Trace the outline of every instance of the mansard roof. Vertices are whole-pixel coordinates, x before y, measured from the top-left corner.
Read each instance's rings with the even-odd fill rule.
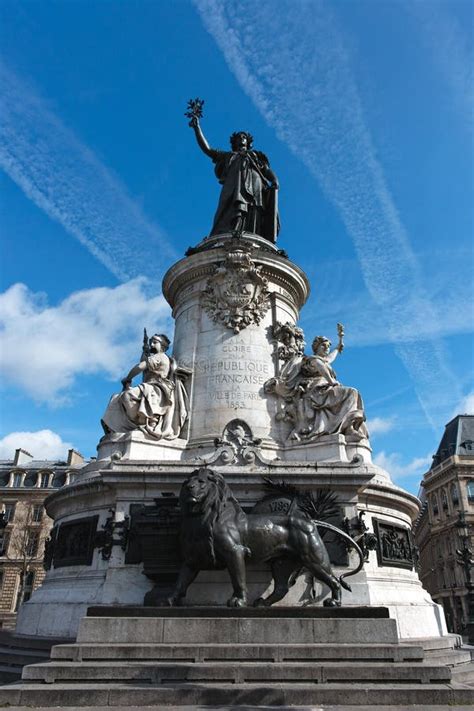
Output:
[[[474,457],[474,415],[458,415],[445,426],[445,430],[437,451],[433,458],[431,469],[453,455]]]

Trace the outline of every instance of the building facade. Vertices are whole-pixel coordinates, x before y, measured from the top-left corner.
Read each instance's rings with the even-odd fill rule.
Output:
[[[424,476],[421,484],[423,507],[414,529],[415,539],[420,555],[420,579],[435,601],[443,605],[449,630],[460,634],[465,633],[469,618],[469,600],[472,590],[469,555],[460,555],[469,549],[474,551],[474,415],[458,415],[448,423],[430,469]]]
[[[44,577],[43,560],[45,543],[53,522],[46,514],[44,507],[44,499],[53,491],[70,483],[71,473],[85,464],[84,459],[81,454],[72,449],[68,453],[67,461],[35,460],[33,456],[22,449],[17,449],[13,460],[0,460],[0,628],[14,628],[17,610],[22,602],[28,600],[35,589],[40,586]]]

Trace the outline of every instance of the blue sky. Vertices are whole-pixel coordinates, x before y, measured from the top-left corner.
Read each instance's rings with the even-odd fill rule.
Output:
[[[209,231],[219,191],[210,162],[198,149],[183,114],[189,97],[201,96],[206,100],[203,128],[212,146],[225,147],[233,130],[249,129],[279,178],[282,227],[278,244],[309,274],[313,292],[300,317],[308,342],[319,332],[335,339],[337,320],[346,326],[346,350],[336,363],[339,380],[359,388],[365,400],[375,461],[388,468],[396,482],[414,492],[447,423],[458,412],[474,412],[473,357],[473,10],[470,1],[281,0],[254,2],[226,0],[25,2],[4,0],[0,7],[2,125],[0,149],[2,258],[0,316],[3,335],[0,457],[11,457],[16,446],[24,445],[37,456],[60,457],[70,445],[92,457],[101,432],[99,421],[110,395],[140,353],[142,327],[173,333],[169,310],[159,291],[164,270]]]

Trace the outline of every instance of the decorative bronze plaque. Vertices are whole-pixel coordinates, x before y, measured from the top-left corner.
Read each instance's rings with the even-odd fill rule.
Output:
[[[377,538],[377,556],[379,566],[388,566],[412,569],[414,565],[413,551],[413,547],[410,530],[404,527],[388,523],[374,518],[373,520],[374,528]]]
[[[61,524],[58,530],[54,546],[53,561],[54,568],[78,565],[91,565],[93,556],[98,521],[99,517],[97,516],[88,517],[65,522]]]
[[[131,522],[128,546],[125,559],[125,563],[134,563],[143,562],[145,575],[159,584],[174,585],[178,575],[181,561],[180,546],[180,522],[181,518],[178,498],[174,496],[164,497],[154,499],[155,504],[150,506],[134,505],[130,507]]]

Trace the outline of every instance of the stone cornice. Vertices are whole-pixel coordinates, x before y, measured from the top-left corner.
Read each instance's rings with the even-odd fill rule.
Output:
[[[163,293],[169,304],[175,309],[178,296],[183,289],[210,277],[213,273],[216,265],[224,260],[229,252],[229,249],[218,248],[197,253],[178,261],[168,270],[163,279]],[[298,309],[302,308],[308,297],[310,289],[308,280],[302,269],[287,259],[279,255],[260,250],[250,251],[250,256],[257,266],[262,268],[261,274],[272,284],[279,286],[284,290],[288,292]],[[236,249],[245,245],[234,245]]]
[[[109,489],[101,476],[96,476],[81,482],[76,482],[68,485],[50,494],[44,501],[45,508],[48,514],[54,519],[59,508],[68,500],[73,499],[76,501],[82,496],[88,496],[92,494],[103,493]]]
[[[459,472],[464,472],[467,474],[473,474],[469,470],[474,467],[474,457],[455,455],[453,455],[434,467],[424,474],[422,486],[426,489],[429,484],[441,478],[446,474],[451,474],[452,470],[455,470],[456,474]]]

